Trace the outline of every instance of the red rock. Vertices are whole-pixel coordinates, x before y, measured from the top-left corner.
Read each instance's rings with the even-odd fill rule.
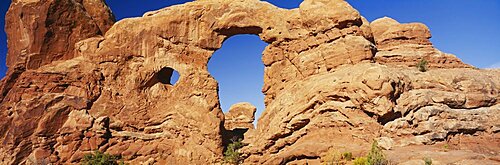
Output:
[[[57,60],[66,60],[74,57],[74,44],[80,40],[95,36],[104,34],[111,26],[114,22],[114,18],[109,9],[102,0],[85,0],[81,1],[57,0],[13,0],[9,9],[6,15],[6,31],[8,38],[8,46],[7,65],[10,71],[16,68],[34,69]]]
[[[374,37],[378,51],[375,56],[375,60],[380,63],[390,65],[398,65],[414,67],[422,60],[428,61],[428,67],[433,68],[470,68],[471,66],[464,63],[459,59],[453,55],[444,53],[434,48],[430,41],[431,35],[429,28],[425,25],[420,23],[414,23],[402,24],[391,18],[385,17],[375,20],[370,24]]]
[[[224,126],[226,130],[241,129],[254,129],[253,122],[255,118],[256,107],[249,103],[238,103],[231,106],[228,113],[226,114],[225,115]]]
[[[81,145],[79,149],[79,150],[84,151],[92,151],[92,149],[91,145],[93,145],[88,141],[91,139],[85,138],[84,138],[81,143]]]
[[[261,56],[265,66],[263,90],[266,108],[256,127],[245,133],[243,142],[249,144],[240,150],[246,164],[276,164],[316,162],[332,148],[340,148],[359,154],[367,151],[373,139],[383,137],[404,155],[407,144],[430,145],[456,134],[496,136],[500,95],[500,70],[473,70],[456,58],[439,52],[429,43],[430,32],[424,24],[400,24],[387,18],[371,24],[344,0],[305,0],[298,9],[289,10],[281,9],[264,2],[253,0],[236,1],[222,0],[192,2],[146,13],[143,17],[122,20],[112,25],[112,16],[103,2],[86,0],[74,1],[61,0],[27,1],[16,0],[12,3],[7,18],[7,32],[9,37],[8,74],[0,85],[1,96],[0,115],[0,164],[26,164],[32,157],[47,158],[54,164],[78,163],[89,150],[98,150],[115,155],[119,155],[132,164],[148,163],[167,164],[216,164],[222,160],[224,147],[229,139],[225,136],[227,123],[235,122],[249,127],[253,120],[253,108],[248,108],[240,121],[240,113],[223,115],[218,100],[218,83],[207,70],[207,63],[214,52],[221,47],[224,40],[236,34],[255,34],[269,44]],[[425,73],[409,67],[422,58],[429,60],[431,69]],[[174,69],[180,73],[180,80],[174,86],[169,82]],[[500,149],[491,146],[488,150]]]

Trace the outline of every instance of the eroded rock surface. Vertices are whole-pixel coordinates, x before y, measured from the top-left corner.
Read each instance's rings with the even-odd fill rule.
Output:
[[[39,68],[41,66],[49,64],[54,61],[63,60],[67,60],[75,57],[75,52],[74,45],[81,40],[88,38],[104,34],[115,22],[114,17],[109,9],[103,0],[80,0],[76,1],[66,0],[12,0],[11,4],[5,18],[6,25],[5,30],[7,34],[8,42],[8,51],[6,60],[8,71],[0,86],[0,101],[4,98],[16,82],[17,78],[25,71]]]
[[[400,24],[387,18],[370,23],[344,0],[305,0],[298,9],[287,10],[278,8],[268,3],[255,0],[201,0],[146,13],[143,17],[125,19],[112,25],[112,16],[103,1],[69,1],[65,0],[47,1],[26,1],[13,1],[7,17],[7,27],[9,38],[8,73],[1,83],[2,99],[0,110],[0,164],[78,163],[85,154],[97,150],[121,156],[127,163],[176,164],[211,164],[220,162],[227,139],[224,132],[233,128],[229,123],[239,115],[223,114],[219,104],[217,82],[207,70],[208,60],[227,38],[237,34],[255,34],[268,44],[262,56],[265,67],[263,92],[265,96],[266,109],[258,121],[258,127],[245,133],[243,142],[247,144],[241,151],[246,164],[279,164],[309,162],[318,162],[320,157],[331,148],[340,148],[358,155],[367,151],[373,139],[385,139],[389,148],[405,147],[410,144],[431,145],[447,140],[456,142],[457,149],[467,149],[475,138],[488,137],[498,142],[499,126],[498,122],[500,79],[500,70],[474,70],[453,56],[442,53],[431,46],[429,29],[421,24]],[[423,58],[429,61],[431,69],[427,72],[420,72],[414,66]],[[180,78],[174,86],[170,82],[173,70],[180,72]],[[488,151],[500,150],[499,146],[489,146]],[[473,150],[473,155],[487,153],[482,150]],[[455,139],[468,139],[463,143]]]
[[[224,126],[226,130],[243,129],[254,129],[254,127],[253,123],[255,119],[255,116],[256,108],[254,105],[244,102],[246,103],[238,103],[231,106],[228,113],[225,114]]]
[[[437,141],[443,141],[455,134],[473,134],[481,132],[495,133],[499,118],[497,101],[500,80],[494,77],[498,72],[481,71],[470,69],[443,69],[420,72],[414,68],[393,68],[378,64],[359,64],[352,66],[345,66],[338,68],[335,72],[312,76],[305,80],[289,84],[273,104],[269,104],[265,112],[259,120],[257,128],[246,142],[250,144],[245,151],[251,155],[247,160],[253,163],[278,164],[306,157],[310,159],[317,159],[320,155],[311,154],[326,152],[331,148],[337,148],[347,151],[359,151],[363,148],[369,148],[370,142],[378,137],[390,136],[395,142],[394,146],[404,146],[412,144],[432,144]],[[265,127],[270,124],[274,127]]]
[[[66,60],[74,57],[74,44],[80,40],[104,34],[114,23],[114,18],[111,12],[103,0],[81,0],[77,1],[63,0],[13,0],[6,16],[6,31],[8,38],[8,45],[7,66],[12,69],[19,67],[29,69],[34,69],[57,60]]]
[[[429,62],[428,65],[432,68],[467,68],[472,66],[463,63],[462,61],[453,55],[442,52],[433,47],[433,46],[429,39],[431,38],[431,33],[428,27],[421,23],[415,23],[401,24],[392,18],[384,17],[371,22],[370,27],[372,28],[373,34],[378,50],[375,56],[376,61],[383,64],[393,65],[414,66],[421,60],[425,60]]]

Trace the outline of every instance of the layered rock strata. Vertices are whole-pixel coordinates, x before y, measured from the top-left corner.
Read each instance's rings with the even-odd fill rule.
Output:
[[[77,1],[63,0],[13,0],[6,15],[5,20],[6,24],[5,29],[8,40],[8,50],[6,62],[9,69],[5,77],[0,85],[0,101],[4,98],[16,82],[17,78],[26,70],[32,70],[59,60],[67,60],[75,57],[75,52],[74,45],[81,40],[92,37],[104,34],[115,22],[114,17],[109,9],[103,0],[81,0]]]
[[[249,103],[245,102],[243,103],[238,103],[231,106],[229,110],[225,115],[224,126],[226,130],[243,129],[254,129],[254,127],[253,123],[255,119],[255,117],[256,107]]]
[[[127,163],[136,164],[211,164],[220,162],[227,139],[225,126],[230,126],[231,112],[225,117],[220,107],[218,97],[218,83],[207,70],[207,64],[211,56],[228,37],[239,34],[255,34],[269,44],[261,56],[265,67],[263,92],[265,96],[266,109],[258,121],[257,129],[246,131],[243,142],[247,144],[241,151],[246,164],[278,164],[316,162],[332,147],[359,155],[367,151],[374,138],[391,142],[385,148],[402,147],[410,144],[431,145],[445,140],[476,139],[480,136],[490,137],[498,142],[498,104],[500,85],[500,72],[496,70],[478,70],[470,68],[452,55],[443,54],[431,46],[429,29],[420,24],[400,24],[387,18],[370,23],[344,0],[305,0],[298,9],[280,9],[268,3],[255,0],[201,0],[146,13],[143,17],[125,19],[113,24],[111,13],[103,1],[44,0],[40,1],[13,1],[6,19],[9,39],[8,73],[1,83],[2,98],[0,108],[0,164],[41,164],[46,163],[63,164],[78,163],[84,155],[96,150],[122,156]],[[431,68],[428,72],[419,72],[414,66],[423,58],[428,60]],[[175,86],[170,81],[174,69],[181,74]],[[470,147],[459,142],[456,149]],[[480,150],[472,150],[478,154],[488,154]],[[494,157],[496,153],[490,154],[485,157]],[[493,146],[490,150],[500,150]]]
[[[431,34],[429,28],[425,25],[421,23],[415,23],[401,24],[392,18],[384,17],[371,22],[370,26],[373,32],[374,38],[378,51],[375,56],[376,61],[383,64],[390,65],[415,66],[420,61],[424,60],[428,61],[428,67],[435,68],[470,68],[471,66],[463,63],[462,61],[453,55],[441,52],[432,46],[434,45],[430,42]]]
[[[303,159],[317,160],[321,157],[321,153],[326,153],[331,149],[335,149],[341,152],[352,152],[356,155],[360,155],[370,147],[371,142],[375,139],[387,139],[393,143],[386,149],[411,145],[431,144],[451,139],[457,135],[472,136],[483,133],[498,136],[499,115],[498,111],[499,87],[498,71],[482,71],[470,69],[440,69],[421,72],[414,68],[394,68],[378,64],[358,64],[353,66],[342,66],[332,73],[320,74],[312,76],[305,80],[289,84],[274,103],[268,105],[266,111],[259,119],[257,129],[246,134],[245,142],[249,144],[243,151],[250,156],[245,160],[252,164],[285,164]]]
[[[13,0],[6,16],[6,31],[8,38],[8,45],[7,66],[12,69],[19,67],[29,69],[35,69],[54,61],[70,59],[74,57],[74,44],[81,40],[103,34],[115,23],[114,18],[110,10],[103,0],[81,0],[77,1],[61,0]]]

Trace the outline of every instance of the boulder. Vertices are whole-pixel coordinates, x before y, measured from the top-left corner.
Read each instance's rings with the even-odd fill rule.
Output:
[[[425,25],[421,23],[412,23],[402,24],[391,18],[387,17],[384,17],[373,21],[370,25],[378,51],[375,56],[375,61],[387,65],[408,66],[413,67],[417,65],[420,61],[424,60],[428,62],[427,67],[432,68],[470,68],[471,66],[462,62],[462,61],[455,56],[451,54],[444,53],[435,48],[430,41],[431,35],[429,28]]]
[[[228,113],[225,114],[224,126],[226,130],[243,129],[254,129],[254,127],[253,123],[255,119],[255,117],[256,107],[249,103],[245,102],[246,103],[237,103],[231,106]]]

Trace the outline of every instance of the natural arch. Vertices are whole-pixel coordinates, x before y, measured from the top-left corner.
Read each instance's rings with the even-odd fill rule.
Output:
[[[244,134],[250,129],[254,129],[255,118],[258,118],[265,108],[264,101],[264,95],[262,92],[264,72],[264,66],[261,59],[262,53],[267,45],[256,35],[244,34],[246,35],[236,35],[225,40],[221,48],[216,51],[211,57],[208,63],[208,72],[218,81],[218,94],[220,107],[225,113],[225,130],[223,134],[223,143],[225,147],[232,141],[244,138]],[[238,107],[242,103],[249,103],[257,108],[256,115],[254,109],[250,109]]]
[[[218,81],[219,89],[219,98],[221,103],[221,107],[223,111],[227,112],[232,104],[242,102],[249,102],[256,106],[259,114],[264,108],[264,96],[262,92],[264,70],[264,66],[261,59],[263,50],[268,43],[261,41],[259,37],[255,35],[236,35],[224,41],[223,46],[213,54],[208,64],[208,69],[211,75]]]
[[[8,35],[22,35],[21,40],[9,40],[14,49],[9,49],[8,62],[16,67],[0,86],[4,89],[2,99],[0,128],[0,160],[9,164],[38,163],[48,159],[54,164],[74,164],[84,153],[97,150],[123,156],[131,164],[218,164],[222,156],[226,117],[231,115],[222,113],[219,102],[218,83],[209,71],[207,64],[215,51],[220,49],[224,41],[233,35],[254,34],[270,45],[261,54],[264,67],[262,91],[265,95],[266,112],[260,117],[257,130],[247,132],[243,138],[249,145],[242,149],[246,164],[303,164],[320,157],[330,149],[347,149],[359,153],[375,138],[388,135],[383,128],[399,127],[402,122],[385,123],[396,119],[391,111],[418,112],[407,100],[415,98],[430,98],[422,101],[424,107],[433,106],[444,113],[453,112],[445,108],[468,108],[481,107],[481,111],[495,101],[496,88],[491,88],[491,74],[487,73],[475,77],[479,72],[471,69],[458,83],[467,85],[478,79],[486,79],[469,88],[442,91],[442,101],[433,101],[430,95],[436,95],[423,89],[434,84],[419,84],[425,74],[415,74],[414,68],[394,67],[390,65],[410,66],[423,55],[432,55],[435,60],[428,63],[442,66],[443,61],[452,63],[444,68],[468,67],[452,56],[434,49],[428,39],[430,35],[428,28],[419,24],[401,24],[387,18],[369,23],[344,0],[305,0],[298,9],[286,10],[258,0],[202,0],[149,12],[140,18],[125,19],[116,23],[105,33],[97,21],[105,13],[111,14],[101,1],[81,0],[77,1],[61,0],[34,1],[30,0],[18,0],[10,7]],[[439,128],[438,132],[427,131],[410,133],[402,138],[420,139],[437,135],[454,135],[457,129],[449,130]],[[455,89],[445,81],[456,78],[445,73],[434,72],[438,77],[425,80],[430,82],[435,80],[444,89]],[[40,67],[29,67],[44,58],[43,65],[59,58],[49,52],[63,52],[64,57],[75,58]],[[461,96],[465,90],[469,93],[463,106],[456,107],[456,96]],[[172,87],[173,68],[183,75],[180,82]],[[414,119],[402,124],[415,128]],[[459,132],[470,134],[469,128],[458,128]],[[394,134],[395,144],[405,140]],[[231,133],[243,134],[236,127]],[[252,111],[252,106],[239,106]],[[239,71],[232,66],[226,70]],[[238,92],[249,88],[239,87]],[[52,18],[59,18],[53,25]],[[482,96],[470,101],[473,96]],[[420,90],[408,91],[412,87]],[[430,143],[442,138],[426,141]],[[399,132],[408,130],[394,129]],[[420,49],[414,50],[416,44]],[[249,89],[256,92],[260,89]]]
[[[107,98],[114,103],[123,103],[122,98],[134,97],[145,101],[139,105],[126,105],[123,109],[116,109],[117,113],[124,113],[153,108],[155,113],[146,113],[138,118],[133,118],[135,128],[151,126],[164,128],[153,132],[130,128],[133,133],[147,136],[150,141],[160,142],[166,137],[170,138],[169,147],[162,153],[173,153],[162,159],[197,164],[217,162],[223,152],[224,128],[225,116],[220,108],[217,77],[212,75],[207,64],[216,51],[222,48],[222,44],[232,36],[240,34],[251,34],[258,35],[260,39],[269,44],[262,53],[262,62],[264,66],[263,85],[262,90],[266,107],[259,119],[256,131],[248,131],[245,140],[252,145],[252,151],[262,151],[268,156],[271,148],[281,150],[283,143],[268,145],[267,140],[288,140],[291,133],[286,131],[297,131],[312,122],[297,114],[306,111],[302,108],[315,108],[316,102],[305,99],[317,99],[317,97],[298,95],[290,89],[302,88],[301,84],[303,80],[313,80],[314,76],[327,74],[343,64],[355,64],[361,62],[370,62],[373,56],[372,45],[366,25],[354,9],[349,8],[343,0],[333,1],[305,1],[298,10],[283,10],[262,1],[198,1],[146,13],[143,18],[127,19],[118,22],[101,38],[93,38],[81,43],[78,52],[85,56],[95,58],[99,64],[108,65],[107,61],[118,59],[129,66],[115,72],[121,80],[135,80],[126,85],[137,89],[137,84],[148,80],[150,73],[167,66],[177,69],[182,76],[180,82],[162,95],[153,95],[149,93],[156,90],[137,90],[131,91],[120,88],[114,90],[124,96]],[[111,116],[115,120],[131,121],[129,115]],[[197,152],[184,154],[196,147]],[[104,107],[109,105],[94,104],[94,107]],[[263,156],[262,162],[271,159]],[[120,57],[131,55],[133,59]],[[228,10],[219,10],[223,5]],[[307,106],[296,105],[307,102]],[[245,153],[249,155],[258,155],[255,153]],[[139,145],[148,144],[135,142]],[[204,10],[200,10],[200,3]]]

